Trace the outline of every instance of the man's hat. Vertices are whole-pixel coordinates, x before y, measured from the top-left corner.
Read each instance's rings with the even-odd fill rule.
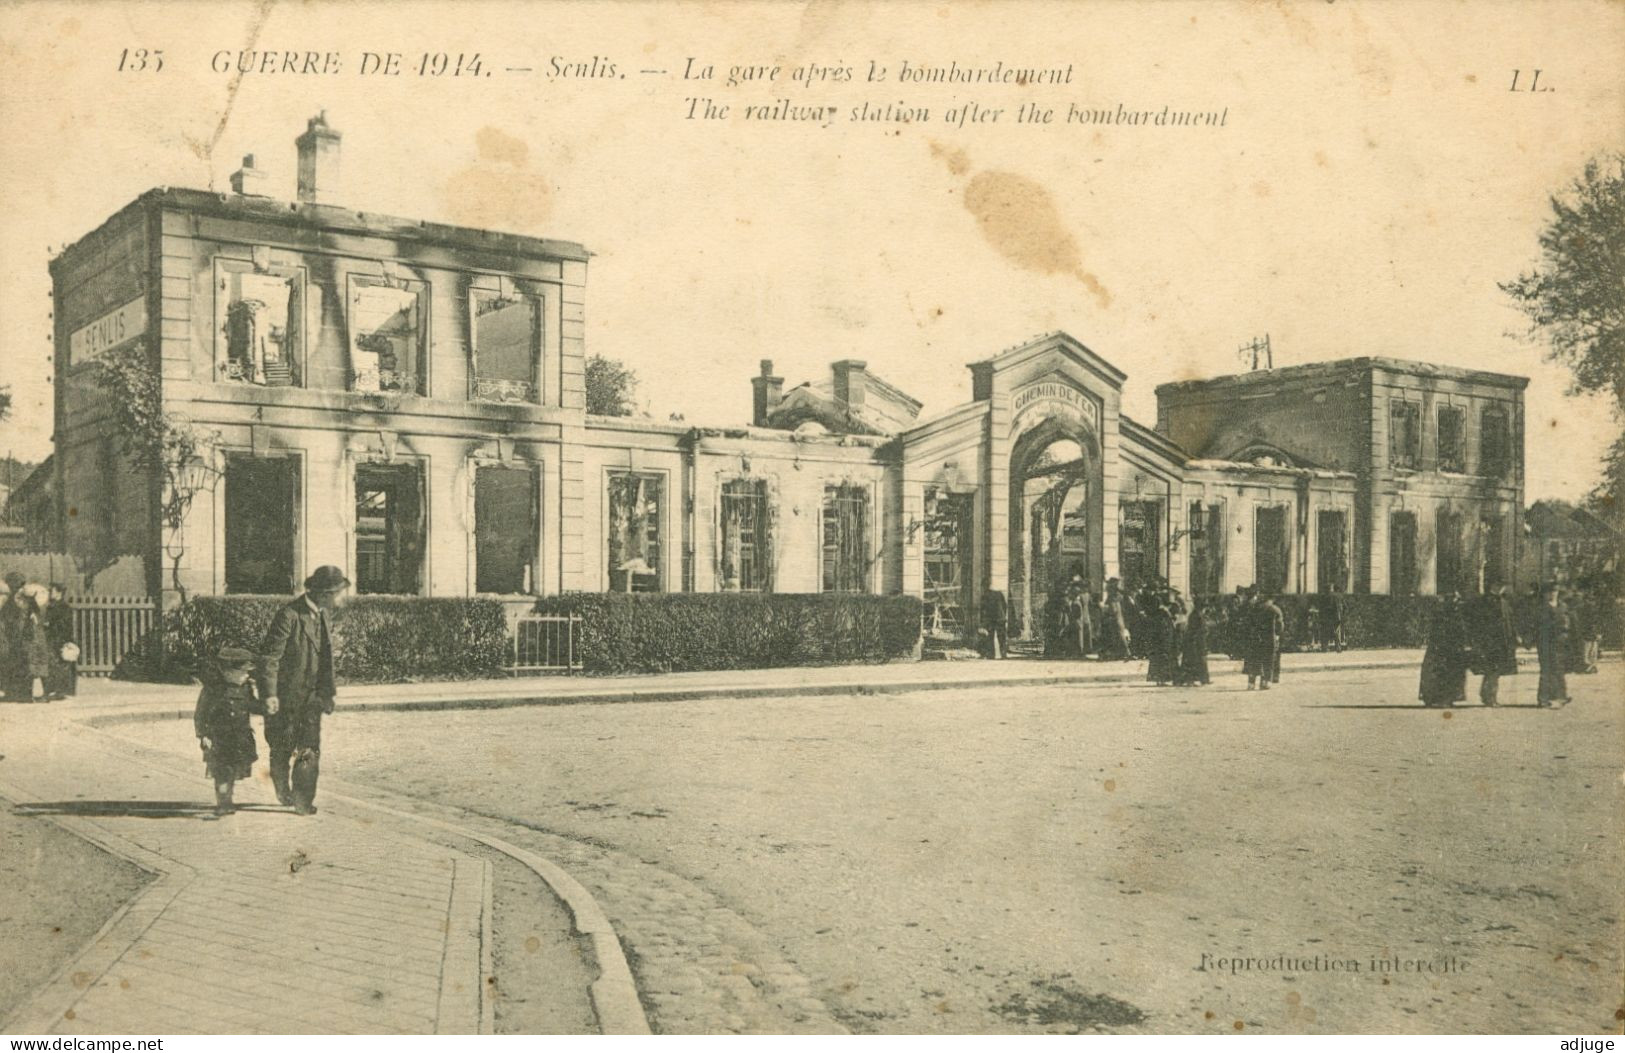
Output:
[[[9,589],[13,592],[19,590],[22,586],[26,584],[26,577],[22,574],[14,571],[4,575],[4,580]]]
[[[307,591],[316,592],[337,591],[347,587],[351,584],[349,580],[337,566],[327,565],[320,567],[305,580],[305,587]]]
[[[221,665],[232,667],[250,665],[255,662],[256,656],[250,651],[242,647],[230,646],[224,646],[217,654],[217,659]]]

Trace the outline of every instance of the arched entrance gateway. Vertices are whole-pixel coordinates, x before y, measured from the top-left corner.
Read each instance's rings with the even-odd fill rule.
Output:
[[[1087,593],[1102,588],[1102,460],[1092,403],[1072,386],[1053,381],[1037,386],[1025,409],[1017,411],[1011,448],[1009,478],[1009,593],[1015,632],[1029,640],[1042,635],[1046,605],[1076,578]]]

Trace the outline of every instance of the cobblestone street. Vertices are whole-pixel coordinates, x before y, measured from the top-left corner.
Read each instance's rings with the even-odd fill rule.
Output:
[[[1516,677],[1502,709],[1429,710],[1416,705],[1413,669],[1292,673],[1270,694],[1248,693],[1232,673],[1204,690],[1100,684],[430,712],[337,714],[325,750],[335,787],[386,806],[450,819],[553,860],[589,890],[615,925],[656,1031],[924,1032],[1185,1031],[1546,1032],[1607,1030],[1619,1005],[1621,848],[1621,665],[1611,661],[1598,676],[1570,678],[1575,703],[1551,712],[1532,708],[1533,675]],[[115,733],[169,752],[190,730],[170,720],[120,726]]]
[[[1607,664],[1601,676],[1572,678],[1576,703],[1552,713],[1530,707],[1534,676],[1518,677],[1513,706],[1433,711],[1415,705],[1413,671],[1321,673],[1288,680],[1270,694],[1247,694],[1234,676],[1200,691],[1109,686],[556,708],[437,714],[370,714],[335,729],[336,760],[352,780],[471,809],[508,825],[511,837],[554,857],[597,895],[628,947],[656,1028],[665,1030],[1122,1031],[1594,1031],[1612,1026],[1621,966],[1620,665]],[[1202,957],[1309,958],[1293,967],[1223,972]]]

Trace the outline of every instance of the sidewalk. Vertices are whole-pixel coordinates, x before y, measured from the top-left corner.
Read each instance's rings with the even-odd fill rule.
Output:
[[[1144,683],[1145,660],[1114,662],[1015,659],[1002,661],[971,660],[690,672],[608,677],[561,676],[340,686],[338,705],[348,711],[446,710],[589,703],[673,701],[715,698],[757,698],[1068,684]],[[191,719],[197,686],[159,685],[81,678],[79,698],[67,704],[81,718],[94,725],[167,719]],[[1421,649],[1288,653],[1282,659],[1283,675],[1324,671],[1420,667]],[[1240,673],[1241,662],[1217,657],[1209,660],[1213,677]]]
[[[267,790],[253,783],[239,783],[240,814],[215,820],[201,802],[209,796],[201,769],[183,773],[177,760],[155,764],[126,745],[37,707],[5,708],[5,761],[0,767],[0,792],[21,814],[42,816],[155,874],[152,882],[110,920],[94,940],[55,979],[3,1022],[5,1031],[24,1034],[255,1033],[490,1033],[492,1008],[482,997],[482,957],[489,947],[491,863],[329,804],[307,821],[279,808]]]

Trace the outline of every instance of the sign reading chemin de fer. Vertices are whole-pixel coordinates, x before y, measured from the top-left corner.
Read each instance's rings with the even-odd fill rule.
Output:
[[[73,331],[69,338],[69,363],[75,365],[98,358],[110,350],[143,334],[147,325],[145,296],[122,305]]]
[[[1081,417],[1089,427],[1098,429],[1098,411],[1096,405],[1078,389],[1062,381],[1044,380],[1016,390],[1012,402],[1012,413],[1019,417],[1030,411],[1043,411],[1047,414],[1058,411],[1070,416]]]

